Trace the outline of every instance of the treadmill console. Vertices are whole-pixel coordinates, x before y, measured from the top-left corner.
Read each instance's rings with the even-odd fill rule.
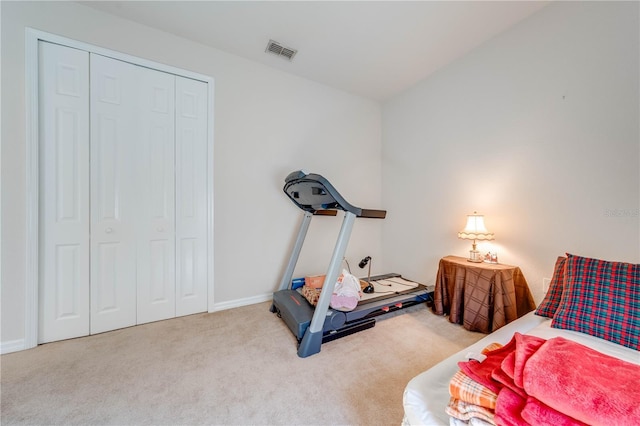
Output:
[[[285,179],[285,184],[283,190],[292,201],[301,209],[312,213],[316,213],[325,210],[341,210],[350,212],[354,214],[358,217],[381,218],[382,219],[386,217],[386,210],[379,210],[363,209],[352,205],[346,201],[332,185],[329,181],[319,174],[309,174],[300,170],[290,173]]]

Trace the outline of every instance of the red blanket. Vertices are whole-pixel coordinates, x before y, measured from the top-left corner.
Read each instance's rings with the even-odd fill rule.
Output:
[[[548,340],[516,333],[511,341],[500,350],[489,353],[485,362],[470,361],[458,363],[462,370],[480,383],[497,391],[499,396],[496,405],[496,423],[507,425],[547,424],[562,425],[600,424],[605,425],[640,425],[640,366],[611,357],[569,340],[559,337]]]

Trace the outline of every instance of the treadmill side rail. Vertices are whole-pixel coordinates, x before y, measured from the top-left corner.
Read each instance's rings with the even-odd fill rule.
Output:
[[[309,325],[313,316],[314,309],[301,294],[294,290],[286,289],[275,292],[273,296],[273,302],[274,310],[289,328],[299,341],[301,340]]]

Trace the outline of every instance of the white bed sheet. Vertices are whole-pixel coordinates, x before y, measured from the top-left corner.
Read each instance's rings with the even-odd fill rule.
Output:
[[[457,362],[467,360],[466,356],[469,352],[480,353],[484,347],[491,343],[496,342],[504,344],[510,341],[515,332],[532,335],[546,339],[561,336],[579,343],[611,356],[640,365],[640,352],[586,334],[550,328],[551,319],[537,316],[532,312],[519,319],[510,323],[472,345],[444,360],[430,369],[413,378],[405,388],[403,402],[405,414],[402,424],[412,426],[425,425],[432,426],[449,424],[449,418],[445,411],[449,398],[448,386],[451,379],[458,369]]]

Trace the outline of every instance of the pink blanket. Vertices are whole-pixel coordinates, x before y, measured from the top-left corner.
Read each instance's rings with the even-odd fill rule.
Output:
[[[549,340],[528,358],[522,369],[524,380],[523,386],[527,394],[554,409],[583,422],[596,425],[638,425],[640,421],[640,366],[603,354],[585,346],[560,337]]]
[[[556,426],[586,426],[585,424],[561,413],[549,407],[532,397],[523,397],[509,388],[505,388],[499,392],[494,419],[496,425],[507,426],[551,425]]]
[[[534,424],[573,425],[639,425],[640,419],[640,366],[617,359],[561,337],[548,340],[516,333],[511,341],[500,350],[489,353],[484,363],[473,361],[458,363],[464,372],[482,384],[498,391],[495,420],[497,424],[516,426]]]

